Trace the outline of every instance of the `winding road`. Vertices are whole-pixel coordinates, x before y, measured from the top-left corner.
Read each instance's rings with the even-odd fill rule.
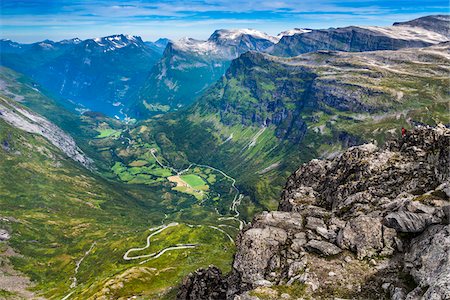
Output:
[[[135,256],[129,256],[130,253],[144,250],[150,247],[152,237],[160,233],[166,229],[171,227],[181,225],[175,222],[167,225],[163,225],[156,227],[148,229],[155,232],[150,234],[147,238],[147,242],[146,246],[139,248],[131,248],[124,254],[123,259],[126,260],[132,260],[144,258],[151,258],[153,259],[159,257],[163,254],[168,251],[174,250],[192,248],[194,248],[198,245],[192,244],[179,244],[175,246],[168,247],[158,252],[143,255]]]
[[[135,256],[132,256],[131,253],[148,249],[150,246],[152,237],[171,227],[181,225],[178,223],[174,222],[166,225],[162,225],[148,229],[153,232],[147,236],[146,245],[142,247],[131,248],[123,255],[123,259],[128,261],[146,258],[147,259],[138,264],[143,264],[151,260],[159,257],[169,251],[194,248],[198,246],[198,244],[179,244],[165,248],[157,252]],[[228,217],[221,217],[217,220],[234,220],[239,222],[239,228],[241,231],[244,226],[244,222],[239,219],[239,214],[238,207],[241,203],[243,197],[236,185],[236,180],[221,170],[208,165],[191,163],[186,169],[179,171],[172,167],[163,164],[156,156],[157,149],[153,148],[150,151],[156,162],[162,167],[170,170],[178,175],[180,175],[188,171],[191,167],[196,166],[204,168],[207,168],[219,173],[231,181],[231,186],[236,192],[229,209],[235,215]],[[221,224],[217,226],[205,225],[205,226],[218,231],[225,235],[233,244],[234,242],[232,237],[224,230],[219,227],[235,227],[225,224]],[[203,227],[204,225],[199,225],[185,224],[187,226],[192,228],[197,227]],[[163,222],[167,219],[167,215],[165,215]]]
[[[143,255],[134,256],[130,256],[130,253],[144,250],[150,247],[151,243],[151,238],[168,228],[180,225],[182,225],[175,222],[155,227],[148,229],[153,232],[146,239],[147,243],[144,247],[136,248],[131,248],[124,254],[123,259],[128,261],[131,260],[135,260],[137,259],[148,258],[138,264],[144,264],[150,260],[155,259],[159,257],[165,253],[169,251],[194,248],[198,246],[198,244],[179,244],[165,248],[157,252],[152,253]],[[222,229],[215,226],[208,225],[207,227],[218,231],[226,235],[229,240],[234,244],[234,240],[227,232]],[[192,228],[199,227],[204,227],[204,225],[200,225],[184,224],[187,226]],[[223,226],[229,226],[228,224]]]

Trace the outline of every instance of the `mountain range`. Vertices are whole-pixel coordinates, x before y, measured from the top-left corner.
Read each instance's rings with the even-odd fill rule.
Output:
[[[77,38],[58,42],[47,41],[31,44],[21,44],[6,40],[1,40],[1,64],[21,72],[33,79],[55,97],[71,101],[77,105],[81,111],[88,109],[102,112],[110,116],[117,116],[122,119],[128,116],[140,119],[150,116],[190,106],[208,87],[225,74],[231,61],[247,51],[265,52],[277,56],[289,57],[320,50],[352,51],[394,50],[411,47],[425,47],[449,40],[449,33],[445,26],[448,21],[448,15],[437,15],[424,17],[386,27],[356,26],[318,30],[314,29],[292,29],[273,36],[251,29],[217,30],[205,41],[186,38],[174,42],[163,38],[155,42],[143,42],[141,38],[125,35],[118,35],[81,41]]]
[[[139,88],[145,82],[145,75],[158,60],[168,40],[160,40],[154,43],[144,43],[141,38],[127,35],[115,35],[102,38],[89,39],[82,41],[78,39],[66,40],[58,42],[47,41],[26,45],[18,44],[8,40],[1,40],[1,59],[2,65],[12,68],[27,75],[54,96],[76,104],[82,109],[101,111],[111,116],[118,115],[124,116],[123,110],[129,98],[136,94]]]

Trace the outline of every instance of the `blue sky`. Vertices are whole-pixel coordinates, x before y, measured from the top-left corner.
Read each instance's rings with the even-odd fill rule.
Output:
[[[202,39],[206,38],[217,28],[254,28],[274,35],[284,30],[296,27],[311,28],[323,28],[353,25],[389,25],[396,21],[403,21],[430,14],[449,14],[448,0],[384,0],[380,1],[370,0],[263,0],[256,1],[244,0],[193,0],[151,1],[59,0],[1,0],[1,37],[23,42],[31,42],[47,39],[58,40],[76,37],[83,39],[121,33],[143,36],[143,40],[154,40],[160,37],[176,39],[186,36]]]

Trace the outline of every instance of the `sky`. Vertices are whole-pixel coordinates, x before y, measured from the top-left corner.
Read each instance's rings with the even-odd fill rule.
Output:
[[[449,0],[296,0],[261,0],[257,1],[245,0],[186,0],[159,1],[71,0],[0,0],[0,28],[1,38],[22,42],[33,42],[48,39],[57,41],[77,37],[83,39],[122,33],[141,36],[144,40],[153,41],[162,37],[176,40],[183,37],[191,37],[205,40],[215,29],[250,28],[260,30],[273,35],[290,28],[324,28],[354,25],[370,25],[385,26],[397,21],[404,21],[431,14],[449,14]]]

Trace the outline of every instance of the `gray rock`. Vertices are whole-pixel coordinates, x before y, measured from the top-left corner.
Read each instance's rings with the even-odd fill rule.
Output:
[[[9,239],[10,239],[10,234],[7,230],[1,229],[0,230],[0,241],[5,241]]]
[[[391,286],[390,290],[391,300],[405,300],[406,296],[406,292],[404,288],[397,287]]]
[[[267,280],[258,280],[254,282],[253,285],[255,287],[261,286],[265,287],[269,287],[273,286],[273,283]]]
[[[306,258],[303,258],[302,260],[294,262],[295,263],[290,264],[288,271],[288,278],[291,278],[297,275],[305,270],[307,262]]]
[[[287,234],[285,230],[274,227],[269,226],[262,228],[252,228],[242,233],[238,239],[237,244],[238,251],[237,251],[233,265],[234,269],[238,271],[242,276],[241,278],[242,282],[251,284],[259,280],[265,280],[265,274],[267,273],[270,260],[277,255],[281,248],[286,242],[287,238]]]
[[[213,300],[221,300],[226,299],[227,284],[222,275],[220,270],[213,266],[211,266],[207,269],[200,269],[195,272],[191,274],[183,280],[183,283],[177,295],[177,300],[198,300],[202,299]]]
[[[316,230],[318,228],[323,228],[326,230],[327,227],[322,219],[314,217],[307,217],[306,220],[306,225],[305,227],[312,230]]]
[[[431,215],[433,215],[434,214],[436,209],[433,207],[426,205],[423,204],[418,201],[409,201],[411,202],[407,203],[406,207],[409,212],[416,213],[425,213]]]
[[[405,255],[405,264],[409,266],[409,271],[419,286],[427,289],[423,297],[425,299],[450,299],[450,225],[433,225],[428,228],[419,236],[411,241],[410,248]]]
[[[305,233],[303,232],[296,234],[294,239],[292,241],[291,248],[293,251],[298,253],[303,251],[303,248],[307,242],[307,238]]]
[[[397,234],[396,230],[385,226],[382,227],[383,235],[383,242],[384,246],[382,250],[382,255],[386,256],[394,254],[395,250],[400,250],[402,246],[398,247],[397,244]]]
[[[334,255],[338,254],[342,252],[342,249],[331,243],[323,241],[314,240],[310,240],[305,246],[308,250],[319,253],[320,254],[326,256]]]
[[[277,211],[273,211],[271,212],[265,212],[255,217],[253,223],[253,227],[262,227],[269,226],[281,228],[287,231],[296,232],[300,231],[303,227],[303,218],[301,214],[297,213],[293,213]]]
[[[350,250],[357,253],[358,259],[362,259],[365,257],[370,257],[374,255],[383,248],[383,236],[381,220],[378,218],[373,218],[365,216],[360,216],[347,222],[346,226],[338,233],[337,242],[341,248]]]
[[[415,213],[404,211],[400,211],[398,212],[390,213],[384,217],[383,223],[387,226],[393,228],[399,232],[403,232],[416,233],[422,232],[429,224],[438,223],[442,220],[436,218],[431,215],[424,213]]]
[[[336,239],[337,235],[337,233],[336,232],[332,230],[328,230],[325,228],[321,227],[317,227],[316,229],[316,233],[325,239],[329,241],[334,243]]]

